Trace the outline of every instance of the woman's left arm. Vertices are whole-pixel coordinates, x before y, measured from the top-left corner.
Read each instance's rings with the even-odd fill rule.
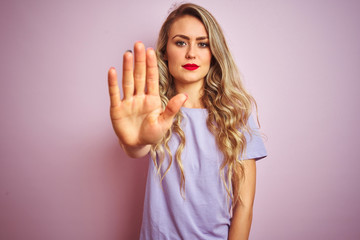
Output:
[[[253,210],[253,206],[255,194],[256,180],[256,164],[254,159],[250,160],[244,160],[244,172],[245,178],[244,176],[242,183],[241,181],[239,192],[240,190],[241,201],[238,201],[233,210],[233,216],[231,222],[228,240],[248,240],[252,221]]]

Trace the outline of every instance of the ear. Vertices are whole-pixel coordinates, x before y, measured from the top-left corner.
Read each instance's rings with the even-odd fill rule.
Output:
[[[163,60],[167,61],[168,60],[167,53],[166,51],[164,54]]]

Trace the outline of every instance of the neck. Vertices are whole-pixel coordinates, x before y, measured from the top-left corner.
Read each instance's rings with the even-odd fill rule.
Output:
[[[193,84],[177,85],[176,83],[176,92],[179,93],[185,93],[188,95],[188,99],[187,100],[184,104],[183,106],[187,108],[204,108],[201,98],[202,97],[204,92],[203,84],[202,82],[199,84]]]

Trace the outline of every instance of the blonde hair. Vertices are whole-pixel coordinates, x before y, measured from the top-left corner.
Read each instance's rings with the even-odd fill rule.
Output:
[[[244,155],[246,148],[246,143],[245,133],[251,134],[250,130],[247,125],[248,120],[251,114],[253,105],[256,107],[256,103],[252,96],[245,90],[241,82],[239,72],[227,46],[222,30],[213,16],[205,9],[197,5],[188,3],[181,5],[171,12],[163,24],[159,34],[156,53],[158,58],[160,93],[161,100],[164,108],[172,97],[176,95],[174,80],[169,71],[166,60],[164,60],[168,38],[168,34],[173,23],[179,18],[183,16],[188,15],[195,17],[201,21],[204,25],[208,35],[212,57],[210,69],[205,79],[203,96],[201,98],[204,107],[208,110],[207,127],[215,137],[218,148],[223,153],[224,158],[220,168],[220,174],[225,186],[228,195],[232,200],[232,206],[234,206],[238,200],[242,201],[239,194],[239,188],[241,180],[244,176],[244,167],[242,161],[238,160]],[[173,160],[168,143],[173,133],[178,135],[180,142],[175,154],[175,158],[179,167],[181,179],[180,188],[182,196],[185,192],[185,176],[181,158],[181,154],[184,148],[186,139],[180,124],[183,118],[181,111],[176,116],[172,127],[166,134],[160,143],[152,146],[151,151],[152,158],[162,180],[169,170]],[[161,174],[160,169],[164,161],[165,155],[165,150],[169,157],[169,163],[165,172]]]

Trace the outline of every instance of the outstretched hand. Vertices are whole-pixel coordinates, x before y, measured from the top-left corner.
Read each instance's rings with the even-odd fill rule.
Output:
[[[159,93],[159,76],[156,56],[154,50],[150,48],[146,50],[144,44],[137,42],[134,47],[135,60],[133,65],[133,54],[130,52],[126,52],[123,57],[123,74],[122,78],[123,98],[121,101],[116,71],[113,67],[109,69],[108,76],[109,93],[111,102],[110,111],[111,120],[114,130],[126,152],[130,155],[135,156],[140,156],[135,152],[130,152],[145,148],[146,154],[150,148],[147,146],[160,142],[162,138],[173,123],[173,119],[187,98],[185,94],[179,94],[172,98],[168,103],[164,111],[162,108]]]

